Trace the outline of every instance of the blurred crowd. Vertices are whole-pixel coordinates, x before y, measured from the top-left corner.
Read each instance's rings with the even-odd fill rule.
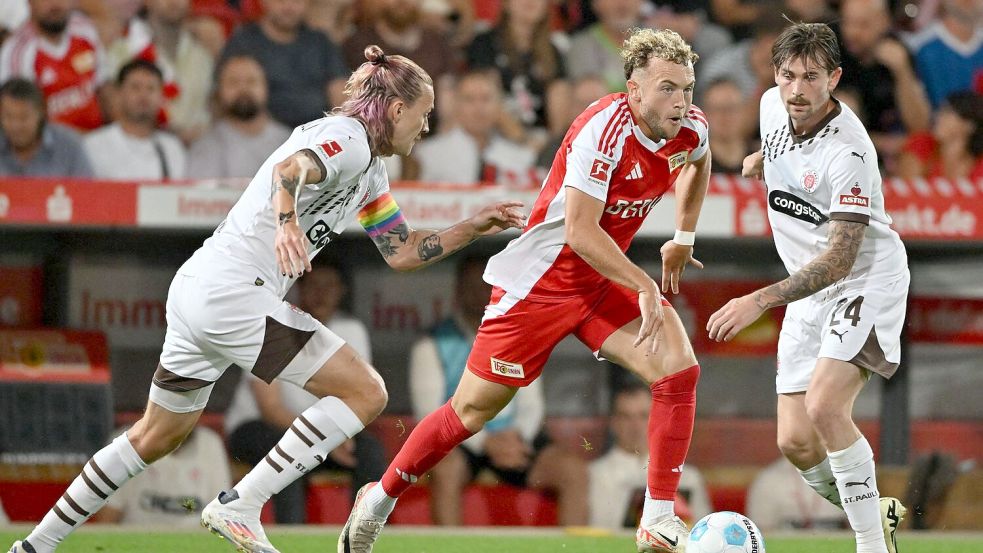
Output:
[[[774,83],[770,59],[771,44],[788,20],[830,23],[841,37],[843,77],[835,95],[861,117],[872,134],[885,176],[962,178],[983,176],[983,0],[51,0],[4,0],[0,29],[0,175],[73,176],[118,179],[163,179],[249,177],[295,126],[318,117],[343,99],[345,79],[364,59],[363,50],[370,43],[417,61],[435,80],[437,104],[429,136],[410,158],[391,158],[387,164],[392,179],[536,186],[546,172],[569,124],[593,99],[624,88],[623,64],[618,51],[625,29],[637,26],[675,29],[698,52],[696,101],[710,119],[714,171],[738,173],[744,156],[757,148],[758,97]]]

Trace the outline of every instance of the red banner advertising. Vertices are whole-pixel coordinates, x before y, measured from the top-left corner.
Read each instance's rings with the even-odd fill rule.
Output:
[[[711,315],[732,299],[748,294],[771,283],[763,281],[711,280],[681,281],[679,295],[667,295],[670,301],[684,322],[697,355],[746,356],[772,356],[776,354],[777,342],[782,320],[784,316],[784,308],[771,309],[755,322],[741,332],[729,342],[716,342],[709,339],[706,325]]]
[[[911,299],[909,305],[910,311],[907,316],[908,340],[917,343],[932,343],[974,345],[983,345],[983,299],[973,299],[916,297]]]
[[[0,328],[7,327],[36,327],[41,325],[43,288],[42,283],[42,271],[40,267],[16,267],[0,266],[0,324]]]
[[[94,181],[67,179],[63,180],[45,179],[6,179],[0,179],[0,222],[7,223],[37,225],[61,225],[102,226],[113,225],[132,226],[136,224],[136,197],[138,184],[131,182]]]
[[[0,381],[39,382],[65,382],[108,383],[110,379],[107,348],[104,336],[97,332],[62,330],[0,330]]]

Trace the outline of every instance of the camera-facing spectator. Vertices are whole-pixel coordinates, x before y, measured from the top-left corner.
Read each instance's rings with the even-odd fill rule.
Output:
[[[899,175],[905,177],[942,177],[950,179],[964,178],[983,179],[983,95],[970,91],[952,93],[936,114],[935,123],[931,132],[916,133],[910,136],[902,152],[899,163]]]
[[[551,132],[551,139],[540,151],[537,157],[536,166],[543,176],[551,168],[557,151],[560,147],[568,129],[575,119],[591,104],[608,93],[607,85],[601,78],[593,76],[588,76],[578,79],[572,83],[565,81],[559,85],[565,88],[564,95],[568,98],[563,104],[564,108],[562,112],[550,113],[556,120],[551,120],[548,128],[557,130]]]
[[[555,80],[563,77],[565,73],[564,61],[559,51],[553,44],[549,21],[550,0],[508,0],[504,5],[499,24],[492,29],[475,37],[468,51],[468,66],[472,69],[496,68],[501,75],[508,111],[526,127],[545,127],[547,123],[547,90]]]
[[[189,151],[188,178],[201,178],[252,177],[266,158],[288,138],[290,130],[272,118],[267,110],[268,92],[266,79],[262,67],[254,58],[238,55],[229,57],[222,61],[217,71],[215,97],[216,119],[205,135],[193,143]]]
[[[502,137],[498,130],[503,108],[502,92],[496,73],[485,71],[474,71],[461,76],[456,85],[453,97],[454,127],[420,143],[414,151],[413,156],[420,166],[419,179],[424,181],[466,184],[489,183],[528,186],[535,182],[535,154],[531,149]]]
[[[658,28],[667,28],[678,32],[686,42],[692,45],[694,51],[704,60],[708,59],[720,51],[730,46],[734,42],[731,34],[727,29],[710,21],[705,6],[700,2],[692,0],[667,0],[659,2],[660,7],[647,22],[651,26]]]
[[[641,24],[642,0],[592,0],[591,5],[599,21],[572,36],[566,59],[566,65],[569,77],[575,79],[592,75],[600,76],[607,84],[608,92],[625,91],[624,61],[619,52],[628,30]]]
[[[103,49],[94,26],[88,18],[74,10],[76,0],[30,0],[30,19],[24,23],[0,47],[0,83],[16,76],[37,82],[44,95],[49,119],[86,132],[104,124],[98,93],[100,88],[109,77]]]
[[[697,72],[698,85],[696,91],[702,104],[702,93],[709,83],[724,78],[731,80],[739,85],[743,94],[753,106],[754,120],[757,121],[758,100],[763,92],[775,85],[775,75],[771,60],[771,47],[781,33],[787,22],[780,14],[769,12],[754,23],[754,37],[742,41],[729,48],[719,52],[711,58],[703,60]]]
[[[866,125],[881,157],[892,157],[896,155],[906,133],[926,130],[930,124],[931,109],[922,84],[915,72],[911,57],[905,46],[891,33],[891,20],[886,0],[845,0],[840,6],[841,39],[844,47],[841,51],[843,73],[838,87],[854,88],[863,101]]]
[[[941,16],[938,21],[911,37],[909,46],[914,53],[916,70],[924,85],[933,108],[939,107],[951,93],[972,89],[974,85],[983,82],[983,3],[978,0],[943,0]]]
[[[260,21],[243,26],[231,37],[222,53],[221,59],[235,55],[247,55],[257,59],[266,73],[269,89],[269,110],[274,118],[291,128],[320,117],[330,106],[340,104],[343,99],[344,83],[349,74],[340,50],[325,34],[311,29],[304,23],[309,0],[262,0],[264,11]]]
[[[117,81],[117,92],[119,112],[117,121],[85,136],[83,143],[97,177],[109,179],[150,179],[157,180],[184,179],[186,170],[186,153],[183,145],[175,136],[158,128],[158,115],[164,101],[163,90],[164,83],[161,71],[152,63],[142,60],[134,60],[121,67]]]
[[[711,158],[711,171],[715,174],[727,174],[740,175],[744,158],[754,150],[750,137],[753,131],[754,122],[748,120],[748,112],[745,107],[749,101],[735,81],[724,78],[708,83],[704,91],[701,106],[707,118],[714,125],[713,138],[710,142]]]
[[[133,59],[141,59],[152,62],[159,67],[164,77],[166,102],[160,116],[169,129],[188,143],[198,137],[207,127],[210,117],[208,109],[208,96],[211,90],[214,58],[190,31],[191,0],[145,0],[145,18],[132,18],[125,35],[114,42],[108,49],[108,56],[114,71]]]
[[[92,169],[77,133],[66,127],[46,121],[44,98],[39,88],[31,81],[15,77],[0,86],[0,176],[31,176],[92,177]]]

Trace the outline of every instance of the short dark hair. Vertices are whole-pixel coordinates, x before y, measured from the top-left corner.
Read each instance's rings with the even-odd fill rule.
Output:
[[[943,103],[950,108],[961,118],[974,123],[974,130],[969,139],[968,149],[975,158],[983,155],[983,96],[971,90],[966,90],[950,94]]]
[[[29,102],[36,108],[43,113],[45,112],[45,99],[43,94],[39,87],[32,81],[19,77],[17,78],[11,78],[0,86],[0,98],[8,97]]]
[[[121,66],[118,74],[117,81],[117,85],[122,85],[128,76],[135,71],[143,70],[153,74],[163,83],[164,81],[163,73],[157,65],[149,61],[142,59],[135,59]]]
[[[823,23],[794,23],[783,31],[772,47],[772,64],[776,70],[780,69],[786,62],[796,58],[817,63],[831,73],[840,66],[841,58],[837,37],[830,27]]]

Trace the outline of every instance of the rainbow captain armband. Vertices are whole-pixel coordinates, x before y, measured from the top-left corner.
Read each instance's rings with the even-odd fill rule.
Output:
[[[399,225],[406,222],[394,198],[389,193],[385,193],[360,210],[357,217],[359,222],[371,238],[383,235]]]

